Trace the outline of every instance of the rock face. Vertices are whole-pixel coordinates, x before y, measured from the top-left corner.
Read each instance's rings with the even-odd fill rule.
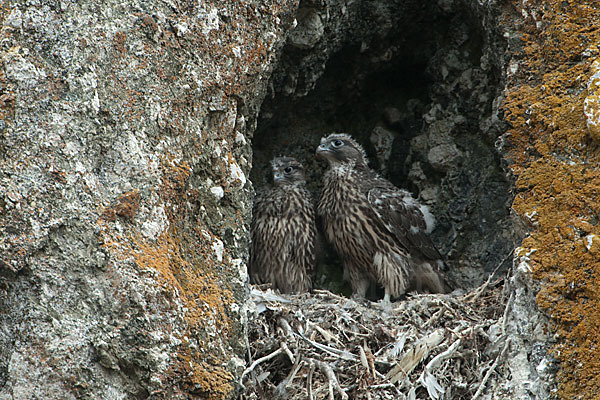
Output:
[[[506,99],[504,105],[506,121],[510,124],[501,141],[502,149],[516,177],[516,196],[512,207],[530,225],[531,233],[522,243],[521,255],[527,256],[526,270],[541,288],[536,294],[537,305],[551,318],[554,342],[551,353],[559,360],[559,369],[555,377],[558,397],[562,399],[596,399],[600,390],[600,379],[598,363],[600,337],[598,311],[600,298],[599,213],[600,177],[598,143],[598,69],[600,53],[600,12],[596,2],[550,1],[518,5],[507,29],[510,57],[508,61]],[[544,373],[551,372],[540,363],[539,370]]]
[[[598,142],[600,14],[594,1],[396,0],[312,0],[157,2],[10,0],[0,7],[0,338],[0,399],[47,398],[231,398],[245,364],[248,224],[254,185],[264,185],[268,160],[283,153],[297,157],[310,168],[309,185],[316,192],[323,167],[312,157],[320,136],[337,130],[352,133],[367,149],[373,166],[398,186],[409,189],[432,207],[438,223],[433,238],[450,265],[450,278],[457,287],[476,287],[494,271],[506,274],[506,313],[499,328],[511,338],[505,353],[491,346],[498,359],[483,398],[546,399],[556,392],[560,398],[594,398],[598,392],[598,256],[600,252]]]
[[[251,164],[250,139],[276,56],[293,21],[296,1],[195,2],[62,2],[42,1],[5,1],[0,8],[1,34],[0,61],[0,399],[138,398],[230,398],[234,379],[243,365],[247,233],[252,187],[247,177]]]

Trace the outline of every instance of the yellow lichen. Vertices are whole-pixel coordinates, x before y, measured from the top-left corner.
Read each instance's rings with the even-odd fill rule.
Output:
[[[210,396],[211,399],[222,399],[227,397],[233,389],[231,383],[233,379],[232,374],[226,371],[220,366],[215,366],[204,362],[200,364],[192,366],[192,374],[191,381],[198,387],[211,389],[203,393]]]
[[[230,288],[219,284],[220,280],[211,272],[210,257],[206,254],[206,265],[191,265],[184,256],[175,234],[163,233],[155,243],[138,239],[134,241],[136,245],[134,256],[137,265],[141,268],[151,268],[159,272],[159,278],[165,290],[176,292],[176,296],[183,301],[186,309],[186,321],[189,326],[185,336],[197,336],[195,332],[215,331],[218,336],[227,336],[231,329],[231,324],[226,307],[234,302]],[[198,387],[212,399],[223,399],[232,389],[232,375],[222,366],[225,362],[221,354],[211,354],[208,343],[202,343],[201,349],[193,349],[184,341],[178,354],[181,363],[180,370],[187,371],[188,383],[196,392]],[[208,355],[217,360],[213,363],[199,362]],[[199,248],[210,248],[206,245],[198,244]]]
[[[183,256],[182,251],[174,235],[167,233],[163,233],[156,242],[143,240],[139,238],[134,239],[135,247],[133,255],[137,265],[141,268],[151,268],[159,272],[159,277],[165,288],[177,291],[177,295],[184,303],[188,311],[186,317],[191,327],[205,329],[209,327],[215,327],[219,333],[226,334],[230,329],[230,322],[227,316],[226,305],[233,303],[233,297],[230,289],[219,284],[219,279],[210,270],[210,264],[204,265],[191,265]],[[206,261],[210,260],[207,255]]]
[[[598,51],[596,46],[600,41],[600,10],[597,1],[560,0],[513,2],[520,15],[536,15],[529,22],[521,26],[523,47],[519,72],[509,82],[504,106],[506,119],[511,125],[507,135],[512,146],[508,156],[512,163],[511,167],[518,178],[516,184],[518,192],[512,208],[532,221],[532,233],[523,242],[523,248],[536,250],[530,255],[533,277],[544,283],[537,297],[538,305],[551,317],[558,339],[552,351],[561,363],[558,375],[559,397],[563,399],[594,399],[600,391],[600,261],[595,253],[594,238],[600,235],[598,220],[600,213],[600,157],[597,146],[590,140],[583,103],[588,95],[587,83],[594,70],[591,66],[594,58],[585,58],[584,54]]]
[[[168,212],[169,228],[154,240],[145,238],[132,226],[131,234],[127,237],[117,234],[111,227],[111,219],[99,218],[98,223],[101,229],[105,247],[119,260],[133,260],[141,270],[150,269],[157,271],[157,282],[168,297],[177,298],[183,303],[187,330],[181,334],[182,343],[177,350],[177,362],[171,366],[170,374],[183,379],[183,387],[191,393],[212,399],[226,398],[231,392],[233,377],[226,367],[228,355],[224,354],[223,346],[213,343],[230,336],[233,322],[229,316],[229,306],[235,302],[232,290],[227,284],[223,284],[224,277],[218,274],[218,261],[211,244],[218,239],[210,231],[199,226],[193,226],[188,229],[177,229],[185,223],[183,213]],[[163,180],[158,192],[163,201],[179,205],[178,209],[182,209],[181,203],[186,200],[187,193],[184,189],[191,174],[191,168],[185,163],[176,162],[174,157],[165,157],[162,161]],[[118,198],[117,205],[139,200],[135,191]],[[188,338],[193,338],[195,345],[191,346]]]
[[[587,120],[587,126],[591,137],[598,143],[600,143],[600,59],[597,59],[592,65],[592,71],[594,72],[588,84],[588,94],[584,102],[584,110]]]

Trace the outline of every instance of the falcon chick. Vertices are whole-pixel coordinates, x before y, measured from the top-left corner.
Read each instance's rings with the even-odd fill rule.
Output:
[[[443,293],[447,292],[446,286],[438,271],[443,264],[441,257],[428,235],[433,228],[433,218],[426,207],[418,203],[408,191],[397,188],[368,167],[364,150],[351,136],[344,134],[332,134],[322,140],[316,151],[317,157],[327,160],[329,167],[323,178],[323,187],[316,211],[322,219],[326,238],[330,241],[342,259],[345,269],[349,276],[354,295],[364,297],[371,281],[376,281],[385,288],[384,302],[389,303],[391,297],[397,297],[405,293],[407,289]]]
[[[269,282],[283,293],[304,292],[312,289],[312,277],[316,257],[315,242],[317,237],[314,207],[310,193],[305,186],[304,169],[301,163],[290,157],[274,158],[271,163],[273,175],[274,186],[256,197],[254,205],[251,226],[250,275],[253,283],[265,283]]]

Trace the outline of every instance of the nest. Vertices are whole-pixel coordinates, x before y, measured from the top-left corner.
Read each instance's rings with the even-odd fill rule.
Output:
[[[509,344],[505,327],[507,309],[503,278],[492,282],[491,277],[483,285],[467,292],[439,295],[415,294],[388,307],[364,300],[358,301],[320,290],[300,295],[281,295],[263,287],[254,287],[250,295],[255,307],[254,317],[249,324],[248,364],[239,381],[243,390],[240,399],[449,399],[476,399],[483,395],[492,376],[508,374],[502,363]]]

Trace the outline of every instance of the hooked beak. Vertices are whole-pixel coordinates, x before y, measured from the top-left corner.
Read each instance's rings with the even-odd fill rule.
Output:
[[[317,147],[316,152],[316,154],[317,158],[326,159],[326,154],[331,152],[329,149],[329,148],[326,143],[322,143]]]
[[[274,183],[278,183],[284,180],[284,175],[282,173],[276,172],[273,176]]]

